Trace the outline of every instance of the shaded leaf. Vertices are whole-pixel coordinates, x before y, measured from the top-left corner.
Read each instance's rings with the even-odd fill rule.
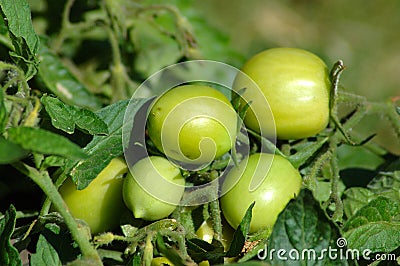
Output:
[[[255,204],[255,202],[253,202],[249,207],[246,212],[241,222],[235,232],[233,236],[233,238],[229,248],[226,254],[227,257],[234,257],[240,254],[242,250],[246,240],[246,238],[249,232],[251,219],[252,217],[252,210]]]
[[[344,206],[344,210],[347,217],[351,217],[360,209],[365,206],[371,201],[381,196],[385,197],[397,202],[400,202],[400,170],[395,172],[381,173],[376,177],[368,184],[367,188],[357,187],[353,187],[346,190],[344,194],[345,197],[343,201]]]
[[[357,211],[367,204],[372,200],[379,196],[377,195],[368,189],[359,187],[354,187],[347,190],[346,190],[344,194],[345,198],[343,201],[344,209],[346,216],[349,217],[353,216]]]
[[[400,171],[395,171],[393,172],[386,172],[381,173],[376,177],[368,184],[367,188],[376,194],[389,198],[395,201],[400,202]]]
[[[197,238],[191,238],[193,239],[188,239],[186,243],[188,248],[188,253],[193,260],[198,263],[207,259],[211,265],[213,265],[218,263],[222,263],[225,254],[224,247],[220,241],[214,240],[211,244],[207,242]]]
[[[374,170],[385,161],[381,156],[381,154],[377,154],[373,152],[365,146],[360,146],[342,145],[337,149],[338,155],[338,161],[340,169],[353,168],[360,168],[365,169]]]
[[[43,44],[41,44],[39,54],[41,62],[39,66],[39,76],[47,88],[64,102],[69,104],[92,109],[97,109],[102,106],[99,99],[94,95],[82,84],[72,74],[63,64],[59,57],[55,55]]]
[[[11,245],[10,240],[11,236],[14,231],[16,219],[16,208],[11,204],[9,208],[6,212],[4,218],[0,219],[0,265],[4,265],[13,266],[22,265],[21,258],[20,260],[19,254],[16,248]]]
[[[373,200],[363,207],[345,223],[343,230],[344,232],[343,236],[347,239],[349,248],[361,250],[370,249],[373,253],[378,252],[389,252],[394,250],[400,246],[400,206],[399,202],[381,196]]]
[[[54,155],[50,155],[45,158],[40,167],[45,169],[49,167],[60,167],[65,165],[65,158],[63,158],[59,156]]]
[[[53,126],[70,134],[74,133],[75,125],[81,129],[93,135],[100,134],[108,134],[108,128],[104,121],[98,117],[95,113],[89,110],[67,105],[61,101],[57,98],[49,96],[43,96],[41,100],[47,112],[51,118],[51,121]]]
[[[307,190],[302,190],[296,200],[290,202],[279,216],[267,244],[266,248],[261,256],[273,265],[347,265],[347,261],[332,261],[328,255],[323,256],[323,252],[331,248],[337,248],[335,243],[339,235],[337,228],[330,222],[321,209],[319,204],[313,197],[311,192]],[[271,252],[273,250],[277,251],[282,250],[279,255],[287,260],[281,260],[277,257],[277,253]]]
[[[15,143],[21,145],[25,149],[34,152],[45,154],[57,155],[72,159],[81,158],[87,157],[83,150],[79,146],[72,142],[68,139],[62,136],[52,132],[37,128],[27,127],[16,127],[14,128],[9,128],[8,131],[9,140]]]
[[[58,265],[62,265],[62,264],[56,251],[53,247],[46,239],[43,235],[40,235],[37,244],[36,249],[36,253],[31,255],[30,263],[31,261],[31,266],[43,266],[52,265],[56,266]]]
[[[2,137],[0,137],[0,164],[8,164],[17,161],[22,158],[26,156],[28,153],[27,151],[23,149],[20,145],[14,143],[7,140]]]

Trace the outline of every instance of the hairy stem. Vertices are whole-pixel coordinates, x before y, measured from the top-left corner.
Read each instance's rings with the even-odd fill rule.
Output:
[[[51,206],[52,200],[48,197],[47,196],[42,205],[42,207],[40,211],[40,215],[43,216],[47,214],[48,214],[49,211]],[[64,173],[58,175],[59,172],[63,170],[59,169],[53,174],[56,176],[58,176],[55,182],[54,181],[54,186],[55,186],[57,190],[63,183],[67,177]]]
[[[96,264],[93,265],[103,265],[98,253],[90,243],[87,237],[85,232],[80,228],[71,213],[70,213],[57,189],[53,183],[47,171],[40,172],[34,168],[31,167],[23,163],[19,162],[12,165],[19,171],[28,176],[42,189],[45,194],[51,201],[55,207],[57,211],[61,214],[73,238],[78,245],[81,251],[84,258],[92,261]]]
[[[331,159],[330,163],[332,171],[331,192],[330,198],[335,204],[335,211],[332,217],[333,220],[338,222],[342,222],[343,216],[343,203],[340,197],[338,185],[340,180],[339,169],[337,157],[335,151],[334,156],[331,157]],[[336,147],[335,145],[334,149],[336,152]]]
[[[212,221],[213,225],[214,233],[214,238],[219,241],[222,241],[222,222],[219,204],[219,200],[217,199],[209,203],[209,207]]]

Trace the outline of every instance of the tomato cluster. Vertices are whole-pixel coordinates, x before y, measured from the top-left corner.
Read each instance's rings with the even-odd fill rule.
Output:
[[[128,171],[125,163],[120,159],[114,159],[85,190],[77,191],[70,180],[63,185],[60,191],[74,216],[87,222],[94,233],[114,229],[118,224],[118,217],[126,206],[135,217],[151,221],[168,217],[180,202],[184,192],[186,181],[182,174],[182,168],[188,165],[204,167],[231,151],[236,143],[239,121],[239,110],[246,110],[242,114],[245,126],[267,138],[276,133],[277,138],[285,140],[310,137],[322,131],[327,125],[329,118],[329,108],[330,82],[327,66],[318,56],[304,50],[292,48],[274,48],[259,53],[245,63],[240,73],[235,80],[233,89],[240,97],[239,105],[234,107],[225,95],[211,86],[195,84],[177,86],[156,98],[150,107],[147,123],[148,138],[163,156],[152,156],[142,159],[132,166],[125,178],[120,177]],[[302,184],[302,179],[298,170],[284,157],[253,150],[248,157],[242,158],[238,164],[230,169],[222,185],[223,195],[220,199],[222,213],[229,224],[234,228],[238,226],[249,206],[255,201],[250,229],[251,233],[273,226],[279,214],[291,199],[298,195]],[[267,101],[272,113],[272,119],[262,113],[263,107]],[[255,82],[250,85],[240,76],[245,74]]]

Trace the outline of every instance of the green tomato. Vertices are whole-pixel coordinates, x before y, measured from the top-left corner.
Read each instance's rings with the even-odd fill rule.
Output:
[[[205,241],[211,244],[214,237],[214,230],[212,226],[212,222],[209,220],[205,221],[203,221],[203,222],[197,230],[196,233],[197,236],[204,241]]]
[[[173,265],[168,258],[164,257],[157,257],[153,258],[151,262],[151,266],[158,266]]]
[[[114,229],[119,225],[119,218],[126,209],[122,197],[123,176],[127,171],[127,166],[124,160],[120,158],[114,158],[84,190],[77,190],[75,185],[71,179],[67,179],[59,189],[60,193],[73,216],[86,222],[89,226],[93,234],[99,233]]]
[[[252,218],[250,226],[250,232],[255,232],[261,229],[268,228],[272,228],[280,212],[284,209],[288,202],[299,194],[302,183],[302,179],[299,173],[288,160],[281,156],[264,153],[255,153],[239,163],[238,167],[232,168],[228,174],[223,184],[222,189],[223,193],[230,190],[221,197],[221,208],[224,216],[228,222],[233,228],[237,228],[244,216],[246,211],[251,204],[255,202],[252,213]],[[257,182],[253,183],[255,179]]]
[[[185,187],[185,180],[180,173],[180,169],[163,157],[157,156],[151,156],[142,159],[133,165],[124,181],[123,190],[123,198],[127,207],[132,211],[135,217],[150,221],[162,219],[170,215],[179,203],[183,195]]]
[[[267,100],[272,112],[276,127],[276,136],[281,139],[298,139],[312,136],[323,130],[327,126],[330,111],[329,107],[330,91],[331,85],[327,66],[318,56],[305,50],[294,48],[272,48],[257,54],[245,63],[242,69],[258,86],[253,85],[244,76],[239,74],[234,86],[235,90],[246,88],[242,96],[247,102],[251,101],[252,110],[248,111],[244,121],[247,127],[266,136],[273,136],[275,128],[272,124],[273,120],[269,115],[269,110],[265,110],[265,99]],[[260,97],[259,88],[266,99]]]
[[[237,127],[237,115],[228,99],[220,92],[212,87],[201,85],[183,85],[174,88],[157,98],[150,111],[147,124],[149,137],[154,143],[156,147],[168,157],[180,162],[187,164],[196,165],[206,164],[221,156],[230,150],[235,143]]]
[[[214,237],[214,231],[213,227],[212,222],[209,218],[207,221],[203,221],[203,222],[197,230],[195,234],[201,239],[211,244]],[[223,219],[222,224],[222,237],[221,241],[224,247],[224,250],[227,251],[232,240],[234,232],[233,228],[228,224],[226,223],[225,219]]]

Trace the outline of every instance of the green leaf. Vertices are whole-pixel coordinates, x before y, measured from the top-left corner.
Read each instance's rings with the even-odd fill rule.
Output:
[[[0,133],[1,135],[4,131],[8,119],[7,110],[5,106],[4,99],[4,93],[2,89],[0,89]]]
[[[371,201],[375,199],[380,196],[388,198],[394,201],[400,202],[400,170],[395,172],[383,172],[373,179],[371,181],[366,188],[358,187],[353,187],[346,190],[344,194],[345,197],[343,202],[344,206],[344,210],[347,217],[351,217],[360,209],[366,205]]]
[[[202,261],[207,260],[212,265],[223,262],[224,254],[225,256],[224,247],[220,241],[214,240],[211,244],[207,242],[197,238],[187,239],[186,244],[188,249],[188,253],[193,260],[198,263]]]
[[[380,155],[375,153],[369,149],[365,146],[360,146],[342,145],[337,149],[338,155],[338,161],[340,169],[353,168],[360,168],[365,169],[374,170],[385,161]]]
[[[273,265],[346,265],[346,261],[331,261],[327,253],[322,253],[327,250],[337,248],[335,243],[339,235],[337,228],[332,224],[321,209],[319,204],[313,197],[311,192],[307,190],[302,190],[296,200],[290,202],[279,216],[263,253],[259,253],[260,258],[263,258]],[[287,260],[279,260],[277,253],[281,249],[280,256]]]
[[[104,121],[98,117],[95,113],[89,110],[67,105],[58,99],[54,97],[48,96],[43,96],[41,100],[47,112],[51,118],[51,121],[53,126],[70,134],[74,133],[75,125],[92,135],[103,134],[108,134],[108,128]]]
[[[86,155],[80,147],[66,138],[60,135],[42,129],[29,127],[16,127],[14,128],[8,128],[8,134],[9,140],[16,144],[20,145],[25,149],[30,151],[44,154],[57,155],[72,159],[88,157]]]
[[[0,0],[1,14],[8,28],[13,45],[14,45],[15,51],[10,53],[14,61],[24,70],[27,81],[36,74],[37,63],[38,64],[36,55],[39,45],[39,39],[34,30],[32,23],[30,10],[28,2],[25,0],[16,0],[12,1],[6,0]]]
[[[2,137],[0,137],[0,164],[8,164],[17,161],[22,158],[26,156],[28,153],[27,151],[23,149],[20,145],[14,143],[7,140]]]
[[[383,172],[381,173],[371,181],[368,185],[368,189],[376,194],[387,197],[395,201],[400,202],[400,171],[395,171],[393,172]]]
[[[172,248],[167,247],[165,243],[164,242],[163,237],[159,234],[158,234],[156,239],[157,247],[160,253],[173,263],[173,265],[179,266],[183,266],[185,265],[183,260],[176,250]]]
[[[78,80],[63,64],[59,57],[55,55],[43,44],[41,44],[39,54],[41,62],[39,66],[39,78],[52,93],[59,97],[62,101],[71,105],[74,105],[91,109],[97,109],[101,107],[101,101],[94,95],[82,84]]]
[[[135,253],[133,257],[131,259],[127,265],[132,266],[141,266],[143,265],[141,257],[141,254],[139,253]]]
[[[65,165],[65,158],[59,157],[61,156],[49,155],[51,156],[47,156],[42,163],[41,166],[42,169],[45,169],[49,167],[60,167]]]
[[[240,254],[242,250],[249,232],[251,219],[252,217],[252,210],[255,204],[255,202],[253,202],[249,207],[246,212],[241,222],[235,232],[233,236],[233,238],[229,248],[226,254],[227,257],[234,257]]]
[[[36,247],[36,253],[31,255],[30,264],[32,266],[41,266],[54,265],[54,266],[58,265],[62,265],[62,264],[56,251],[53,247],[46,239],[43,235],[40,235]]]
[[[72,177],[77,186],[77,189],[84,189],[102,170],[111,160],[111,159],[119,156],[123,153],[122,138],[123,124],[125,111],[130,101],[126,100],[124,101],[120,101],[112,105],[110,105],[100,110],[96,113],[107,125],[110,133],[106,136],[95,136],[92,140],[84,149],[89,156],[87,159],[70,161],[67,169]],[[134,106],[129,115],[133,116],[138,109],[148,100],[146,99],[135,99],[130,104]]]
[[[113,260],[113,261],[123,263],[124,261],[124,256],[123,252],[119,251],[112,250],[108,249],[104,249],[98,248],[97,251],[102,259]]]
[[[314,142],[307,143],[302,149],[292,155],[291,154],[288,158],[289,160],[295,168],[298,168],[307,162],[318,150],[322,148],[325,143],[327,142],[328,138],[324,138],[318,140]]]
[[[11,204],[9,208],[6,212],[4,217],[0,221],[0,265],[6,265],[11,266],[22,265],[21,258],[20,260],[19,254],[16,248],[11,245],[10,240],[11,236],[14,231],[16,219],[16,208]]]
[[[381,196],[373,200],[363,207],[353,216],[346,222],[343,229],[344,233],[343,235],[347,240],[349,248],[356,249],[362,251],[368,249],[374,253],[377,252],[391,252],[400,246],[400,206],[399,202]]]
[[[354,187],[347,189],[344,193],[345,199],[343,200],[344,210],[347,217],[351,217],[360,209],[364,206],[366,205],[372,200],[378,197],[378,195],[377,195],[368,189],[359,187]]]
[[[315,184],[315,188],[311,189],[313,193],[315,199],[321,203],[324,202],[328,201],[331,193],[332,187],[331,181],[321,181],[317,180]],[[343,193],[346,188],[342,181],[340,180],[339,179],[337,186],[337,190],[340,196]]]

